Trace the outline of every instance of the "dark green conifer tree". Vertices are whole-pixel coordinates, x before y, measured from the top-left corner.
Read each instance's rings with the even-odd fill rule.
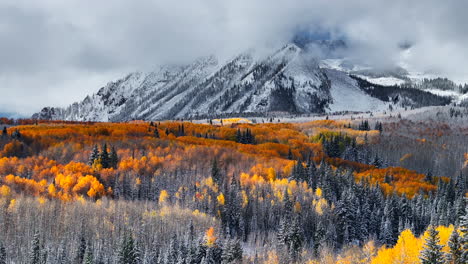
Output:
[[[102,167],[105,168],[109,168],[110,166],[110,162],[109,153],[107,148],[107,144],[105,142],[102,147],[100,155],[101,163]]]
[[[447,259],[448,263],[455,264],[465,264],[462,260],[462,252],[463,254],[460,238],[458,231],[459,230],[455,227],[449,239],[448,244],[449,248],[449,252],[447,255]]]
[[[109,158],[109,164],[111,168],[117,168],[119,161],[118,155],[116,150],[114,146],[111,147],[111,152]]]
[[[34,235],[31,245],[29,256],[29,264],[41,264],[41,247],[39,238],[39,234],[36,232]]]
[[[91,153],[89,161],[89,165],[93,165],[96,159],[97,160],[99,157],[99,150],[97,145],[96,144],[93,148],[93,149]]]
[[[423,264],[443,264],[443,258],[442,247],[439,243],[439,236],[438,232],[433,225],[430,225],[428,230],[429,236],[426,240],[422,251],[421,252],[420,256],[421,262]]]
[[[120,264],[135,264],[139,263],[140,260],[139,251],[132,236],[128,234],[127,234],[123,237],[120,248],[118,252],[117,263]]]

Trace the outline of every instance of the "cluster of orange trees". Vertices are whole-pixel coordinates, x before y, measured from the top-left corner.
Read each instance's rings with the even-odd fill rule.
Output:
[[[150,124],[143,122],[122,123],[70,124],[53,123],[21,126],[10,128],[9,132],[19,131],[20,137],[16,138],[2,137],[0,165],[0,173],[2,184],[8,187],[12,193],[23,193],[67,200],[81,196],[95,198],[112,194],[113,190],[107,183],[120,175],[134,175],[135,179],[169,170],[174,171],[182,167],[187,168],[201,162],[207,164],[214,159],[222,160],[229,174],[252,173],[257,181],[269,181],[288,178],[295,163],[311,159],[318,165],[324,161],[336,168],[344,167],[353,169],[357,180],[366,180],[379,185],[388,193],[396,192],[412,196],[422,190],[427,192],[436,190],[434,183],[424,181],[424,175],[402,168],[382,168],[327,156],[317,135],[327,133],[341,133],[356,139],[358,144],[364,144],[364,138],[371,144],[378,141],[379,132],[354,130],[346,127],[347,123],[328,120],[297,124],[234,124],[223,126],[219,125],[197,124],[189,122],[165,122]],[[117,168],[103,169],[88,163],[93,147],[104,143],[114,146],[117,150],[119,161]],[[255,138],[255,144],[243,144],[236,142],[236,132],[249,129]],[[183,135],[179,132],[183,127]],[[390,177],[392,181],[386,181]]]

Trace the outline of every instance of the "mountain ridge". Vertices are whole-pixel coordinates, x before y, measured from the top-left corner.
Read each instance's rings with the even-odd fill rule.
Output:
[[[291,43],[262,58],[256,58],[256,54],[252,51],[243,52],[227,62],[221,62],[214,56],[202,57],[187,65],[164,65],[154,71],[130,73],[123,78],[109,83],[95,94],[87,96],[80,102],[76,102],[65,108],[46,107],[32,116],[36,119],[87,121],[126,121],[134,119],[155,120],[242,114],[266,114],[276,112],[295,114],[322,114],[333,111],[367,111],[387,109],[392,102],[369,92],[368,87],[359,87],[362,83],[351,77],[348,72],[323,68],[318,60],[296,44]]]

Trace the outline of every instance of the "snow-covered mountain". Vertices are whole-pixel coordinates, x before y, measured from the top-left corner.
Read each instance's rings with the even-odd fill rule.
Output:
[[[65,108],[46,107],[32,117],[42,119],[89,121],[123,121],[135,119],[154,120],[159,119],[192,118],[222,115],[251,114],[265,114],[273,112],[302,113],[322,113],[336,111],[370,111],[387,109],[388,105],[396,103],[393,97],[398,96],[392,91],[389,96],[378,96],[374,93],[370,93],[367,86],[363,90],[362,83],[349,76],[349,72],[331,67],[326,67],[307,52],[295,44],[289,44],[261,59],[252,51],[242,53],[230,61],[222,62],[213,56],[201,58],[188,65],[176,66],[161,66],[156,71],[131,73],[124,78],[108,84],[95,94],[86,97],[83,101],[75,103]]]

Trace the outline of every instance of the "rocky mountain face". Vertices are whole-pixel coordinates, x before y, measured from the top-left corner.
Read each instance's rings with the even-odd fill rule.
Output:
[[[267,114],[274,112],[284,112],[292,114],[315,113],[323,113],[331,111],[368,111],[388,107],[388,102],[369,93],[369,87],[360,87],[360,83],[349,76],[347,72],[321,68],[318,61],[297,45],[290,43],[270,55],[259,59],[253,52],[246,52],[227,62],[221,62],[214,56],[204,57],[188,65],[178,66],[163,66],[152,72],[140,73],[131,73],[124,78],[106,85],[95,94],[86,97],[83,101],[75,103],[65,108],[45,107],[41,112],[34,114],[33,118],[55,120],[94,121],[125,121],[135,119],[150,120],[184,118],[201,118],[225,115]]]

